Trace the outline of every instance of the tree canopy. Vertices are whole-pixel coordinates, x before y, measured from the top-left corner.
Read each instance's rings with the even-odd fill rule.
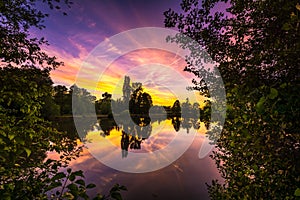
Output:
[[[73,171],[69,167],[65,172],[61,172],[62,168],[66,168],[71,160],[77,157],[82,149],[73,138],[68,138],[65,133],[57,131],[48,120],[53,115],[59,114],[59,107],[54,101],[52,95],[55,91],[58,97],[64,98],[65,87],[58,87],[54,90],[52,86],[53,83],[49,75],[50,71],[62,64],[56,58],[49,55],[42,50],[42,46],[47,44],[46,39],[34,37],[30,34],[34,28],[41,29],[45,28],[43,23],[48,14],[41,11],[38,6],[46,4],[51,9],[60,10],[61,6],[69,6],[73,3],[68,0],[44,0],[40,1],[34,0],[0,0],[0,116],[0,199],[76,199],[80,198],[89,199],[86,190],[96,186],[92,184],[85,184],[83,171]],[[119,191],[127,189],[117,184],[110,191],[108,196],[98,195],[95,199],[121,199]],[[93,98],[86,90],[73,87],[71,92],[78,92],[83,96],[82,100],[84,104]],[[48,158],[46,153],[53,151],[60,154],[60,158],[56,160]]]
[[[68,0],[58,0],[53,1],[51,0],[42,0],[41,2],[36,0],[21,0],[17,1],[9,0],[0,0],[0,56],[1,66],[11,65],[15,66],[44,68],[45,69],[54,69],[63,63],[57,61],[56,57],[50,56],[41,49],[41,45],[48,45],[47,40],[43,37],[39,38],[31,36],[30,32],[35,28],[41,30],[45,28],[43,23],[45,18],[49,16],[49,14],[43,12],[37,8],[37,4],[43,4],[39,6],[46,4],[50,9],[60,10],[63,5],[69,6],[73,3]],[[62,11],[63,15],[67,13]]]
[[[227,115],[221,136],[217,138],[216,150],[212,155],[224,180],[222,184],[215,181],[208,187],[211,198],[216,199],[293,199],[299,196],[300,186],[299,167],[300,134],[299,119],[300,115],[299,104],[299,93],[300,85],[299,80],[300,26],[300,6],[298,0],[284,1],[277,1],[205,0],[201,1],[193,0],[183,0],[181,4],[181,10],[177,12],[171,9],[165,12],[165,27],[176,28],[180,32],[202,45],[214,61],[218,63],[218,68],[225,84],[227,103]],[[204,79],[206,74],[201,73],[204,67],[201,63],[201,56],[193,51],[193,44],[181,42],[180,38],[175,36],[170,40],[191,50],[191,54],[187,59],[187,65],[184,70],[192,73],[200,79],[194,80],[195,88],[208,93]]]

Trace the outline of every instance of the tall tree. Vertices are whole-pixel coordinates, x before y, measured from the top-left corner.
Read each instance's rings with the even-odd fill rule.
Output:
[[[225,183],[221,184],[215,181],[209,187],[210,196],[215,199],[293,199],[300,194],[299,159],[300,129],[298,120],[300,116],[299,93],[300,86],[299,82],[300,22],[300,6],[298,0],[284,1],[278,1],[204,0],[200,2],[196,0],[183,0],[180,5],[182,10],[177,12],[170,9],[164,13],[165,17],[165,26],[170,27],[176,27],[184,36],[188,36],[204,47],[214,61],[219,63],[218,69],[222,76],[226,88],[227,106],[227,117],[221,136],[217,141],[217,151],[213,155]],[[189,48],[192,53],[187,59],[185,70],[195,74],[201,81],[194,80],[195,88],[207,93],[206,84],[202,73],[201,56],[195,52],[191,42],[182,43],[182,38],[175,37],[170,40],[179,43],[182,47]]]

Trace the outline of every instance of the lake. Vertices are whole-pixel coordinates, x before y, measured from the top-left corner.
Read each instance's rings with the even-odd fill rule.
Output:
[[[138,126],[134,124],[119,124],[118,127],[112,119],[102,118],[96,123],[91,125],[87,125],[83,138],[87,147],[83,151],[80,157],[70,163],[70,167],[75,170],[83,170],[86,178],[86,182],[96,184],[97,188],[90,190],[89,193],[93,197],[96,193],[107,194],[110,188],[116,183],[127,186],[128,191],[122,193],[124,199],[134,200],[137,199],[150,200],[168,199],[179,200],[186,199],[190,200],[209,199],[205,183],[210,183],[214,179],[221,179],[213,160],[208,155],[201,160],[198,156],[199,150],[204,139],[206,130],[204,124],[200,123],[193,119],[159,119],[153,120],[146,126]],[[159,158],[167,160],[164,164],[166,166],[154,171],[150,169],[158,166],[159,161],[148,155],[152,155],[167,148],[169,144],[173,145],[173,150],[161,153]],[[75,130],[74,124],[68,119],[63,122],[61,128],[71,132]],[[192,141],[188,148],[181,152],[177,153],[178,158],[172,157],[186,140]],[[149,172],[140,173],[124,172],[125,171],[145,170]],[[137,154],[141,155],[142,159],[136,160],[137,159],[129,160]],[[172,144],[177,137],[181,138],[176,143]],[[104,141],[108,142],[109,145],[105,146]],[[186,139],[192,137],[193,140]],[[114,169],[119,167],[119,170]]]

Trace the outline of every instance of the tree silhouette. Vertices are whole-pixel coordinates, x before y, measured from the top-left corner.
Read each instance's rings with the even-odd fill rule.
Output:
[[[134,91],[131,96],[129,103],[129,111],[131,116],[133,120],[137,125],[141,125],[144,126],[149,124],[150,123],[149,110],[152,105],[152,99],[151,97],[148,93],[144,92],[143,93],[143,88],[139,85]],[[144,123],[142,124],[138,124],[141,123],[140,119],[141,117],[147,119],[143,121]]]

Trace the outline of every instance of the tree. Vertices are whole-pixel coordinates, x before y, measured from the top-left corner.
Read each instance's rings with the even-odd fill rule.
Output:
[[[43,24],[45,18],[50,15],[42,12],[36,8],[37,0],[25,0],[15,1],[9,0],[5,1],[1,0],[0,3],[0,56],[1,66],[11,65],[15,66],[44,68],[49,69],[54,69],[63,63],[57,61],[55,57],[51,57],[41,50],[41,45],[46,45],[49,43],[43,38],[30,37],[29,29],[36,28],[41,30],[46,27]],[[50,9],[60,10],[62,5],[63,5],[60,0],[43,0],[42,2],[48,5]],[[64,0],[65,5],[69,7],[73,3],[68,0]]]
[[[68,0],[64,0],[64,4],[59,0],[20,0],[16,1],[8,0],[4,1],[0,0],[0,114],[0,193],[1,199],[76,199],[81,198],[88,199],[86,190],[96,186],[93,184],[85,184],[83,172],[79,171],[72,172],[69,168],[66,173],[58,171],[63,167],[67,167],[70,160],[78,156],[82,147],[77,147],[76,141],[67,137],[64,133],[58,131],[52,127],[52,124],[45,120],[56,109],[52,97],[52,82],[49,76],[50,70],[54,69],[63,63],[57,61],[55,57],[51,57],[41,50],[41,45],[47,45],[47,41],[43,38],[30,37],[29,31],[33,28],[44,29],[43,21],[48,15],[36,8],[37,3],[47,4],[52,9],[60,9],[60,5],[64,5],[70,6],[71,2]],[[120,195],[119,191],[127,188],[117,185],[111,189],[109,196],[99,196],[95,199],[106,199],[110,198],[120,199]],[[46,153],[50,151],[55,151],[62,154],[58,160],[47,159]]]
[[[299,79],[300,23],[300,6],[298,0],[284,1],[278,1],[204,0],[200,3],[196,0],[183,0],[181,4],[182,12],[176,12],[170,9],[164,13],[165,17],[165,26],[170,27],[176,27],[184,36],[188,36],[203,46],[214,62],[219,63],[218,68],[221,74],[226,88],[227,108],[227,118],[220,138],[211,138],[217,140],[217,149],[212,156],[225,182],[221,184],[215,181],[208,187],[210,196],[214,199],[295,199],[295,194],[299,196],[300,178],[299,159],[300,123],[292,119],[299,119],[299,92],[300,87]],[[204,69],[200,59],[202,55],[194,51],[192,42],[182,43],[182,38],[174,37],[170,38],[172,42],[178,42],[182,47],[191,49],[191,54],[187,59],[187,65],[184,70],[192,73],[200,79],[194,81],[195,85],[194,89],[208,93],[204,76],[210,75],[201,73]]]
[[[144,92],[143,93],[143,88],[140,86],[138,86],[131,95],[131,97],[129,103],[129,110],[131,114],[138,115],[149,115],[149,110],[152,105],[153,105],[151,96],[148,93]]]
[[[112,94],[110,94],[106,92],[102,94],[103,99],[101,99],[97,101],[96,102],[96,110],[98,114],[107,115],[109,115],[107,116],[111,118],[113,117],[112,108],[112,103],[114,103],[114,102],[111,97],[112,97]]]
[[[153,105],[151,95],[145,92],[143,92],[143,87],[142,89],[141,83],[133,83],[133,88],[136,88],[132,94],[131,93],[131,97],[129,101],[129,109],[130,115],[132,119],[137,125],[142,126],[147,126],[150,122],[151,120],[149,116],[149,111],[150,109]]]
[[[89,115],[95,113],[95,103],[96,97],[90,94],[87,90],[83,88],[80,88],[75,84],[70,87],[70,91],[69,92],[71,98],[72,96],[72,114],[75,115],[85,115],[83,114]]]
[[[11,198],[18,199],[29,199],[41,197],[46,197],[46,191],[50,187],[51,183],[50,177],[56,174],[59,168],[67,161],[63,159],[57,161],[48,160],[45,164],[46,151],[63,151],[67,157],[77,155],[72,153],[76,148],[75,142],[64,137],[64,135],[53,128],[50,123],[46,121],[41,117],[43,108],[45,104],[45,98],[49,98],[51,87],[46,82],[50,80],[48,72],[37,69],[23,69],[7,67],[0,70],[0,80],[1,86],[0,93],[1,97],[0,104],[0,152],[1,156],[0,163],[1,168],[0,173],[0,181],[1,185],[0,192],[1,197],[9,199]]]
[[[55,86],[54,87],[54,100],[56,104],[60,107],[60,115],[71,115],[72,113],[72,97],[67,87],[62,85],[57,85]]]

